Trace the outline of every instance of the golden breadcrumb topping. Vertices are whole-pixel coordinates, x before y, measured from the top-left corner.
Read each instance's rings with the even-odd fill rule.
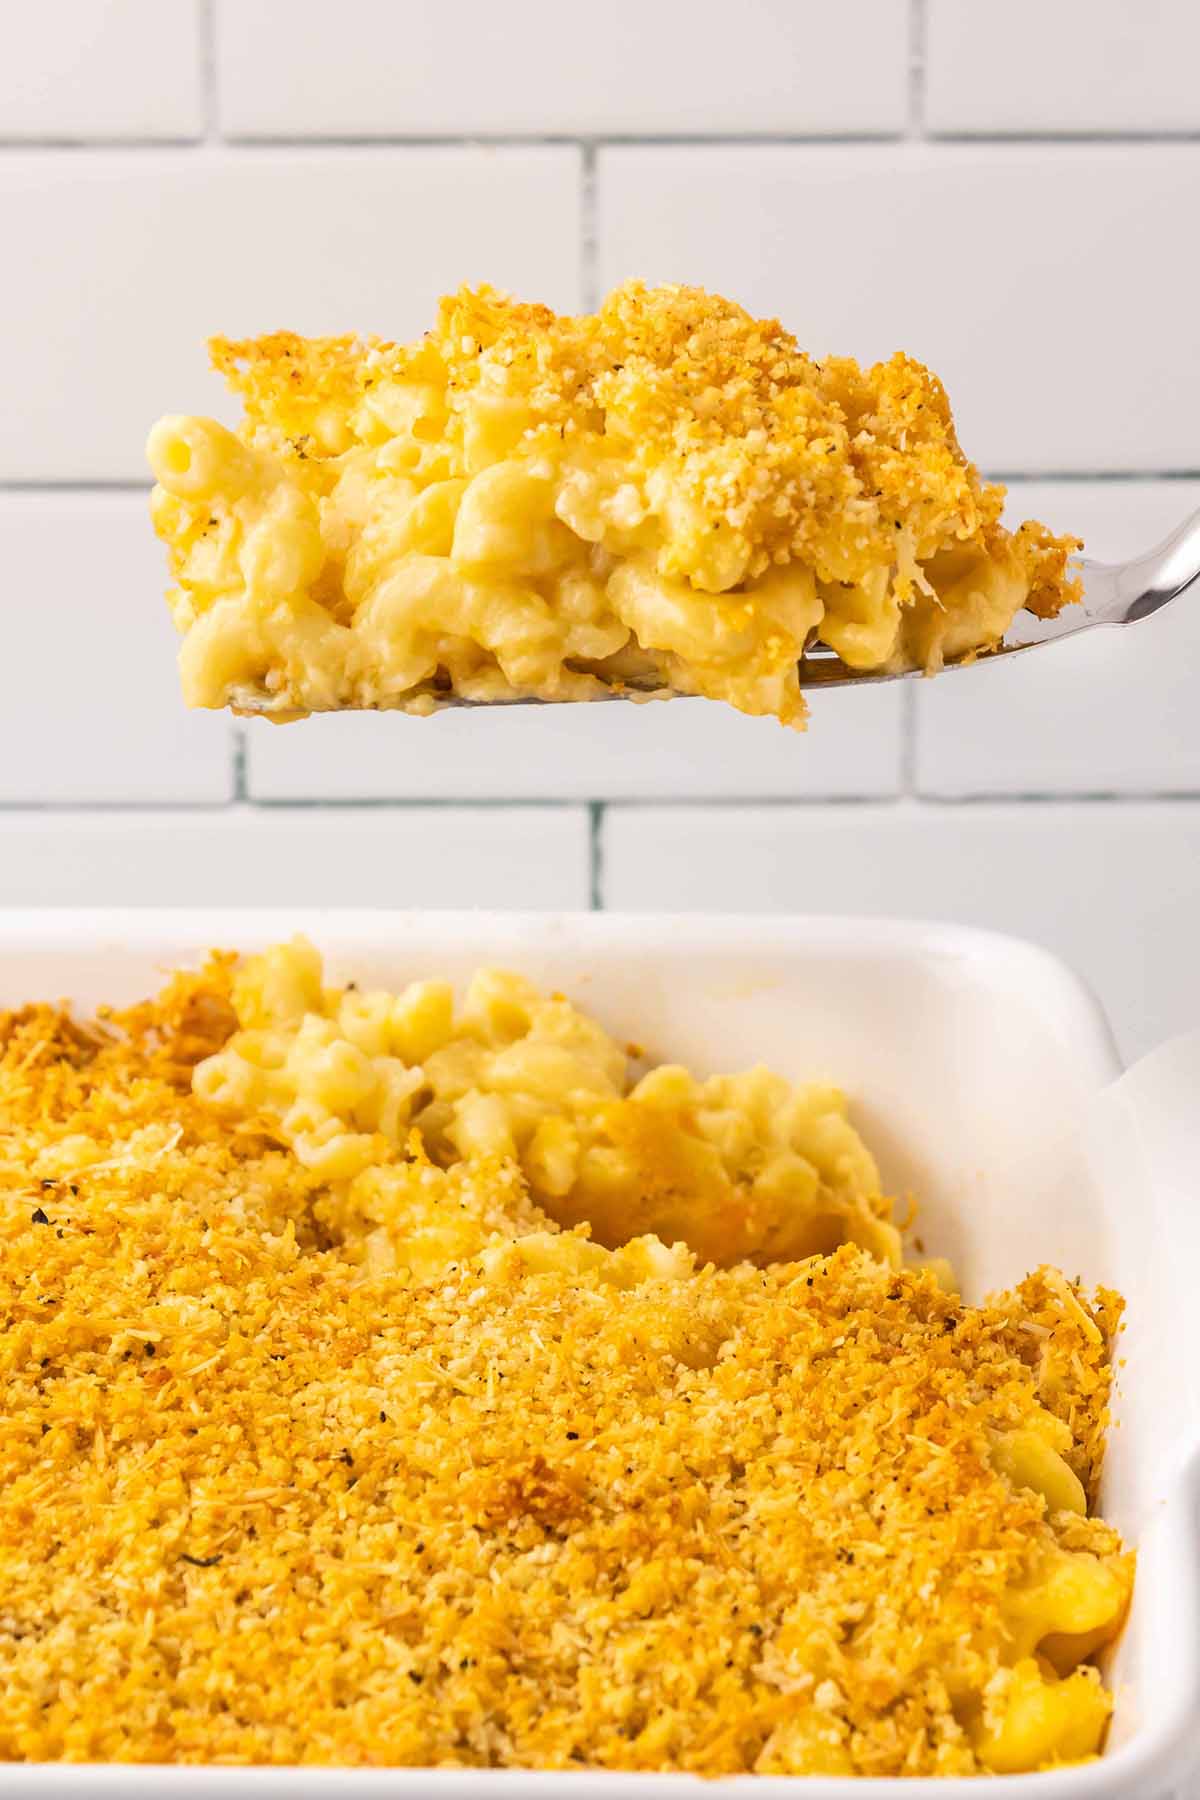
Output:
[[[328,1184],[255,1117],[222,1117],[191,1092],[192,1070],[234,1031],[230,961],[219,959],[143,1007],[84,1026],[46,1005],[0,1017],[0,1758],[43,1759],[917,1774],[1028,1766],[1094,1751],[1109,1707],[1095,1671],[1074,1666],[1118,1626],[1132,1574],[1115,1532],[1082,1510],[1102,1456],[1117,1296],[1085,1293],[1048,1268],[979,1308],[850,1246],[799,1262],[700,1268],[684,1253],[602,1252],[540,1215],[514,1162],[482,1157],[440,1170],[412,1146],[380,1153],[409,1190],[409,1212],[471,1214],[488,1248],[425,1274],[373,1267],[352,1224],[330,1229]],[[1058,1476],[1029,1475],[1056,1442]]]
[[[983,482],[960,448],[942,383],[903,353],[865,370],[846,357],[811,358],[782,326],[699,289],[626,283],[593,315],[563,316],[480,287],[442,301],[434,328],[415,344],[277,334],[251,341],[213,340],[213,360],[246,402],[240,440],[206,419],[166,418],[151,436],[156,525],[171,547],[186,690],[193,703],[289,713],[343,706],[399,706],[429,712],[441,697],[586,699],[608,689],[702,693],[801,723],[796,658],[818,637],[855,668],[930,667],[995,647],[1021,606],[1049,616],[1079,593],[1067,563],[1078,542],[1031,523],[1012,534],[999,523],[1004,489]]]
[[[850,358],[812,359],[777,320],[757,320],[735,304],[696,288],[656,288],[632,281],[612,293],[596,315],[562,316],[484,288],[442,301],[435,329],[414,346],[351,338],[305,339],[286,332],[255,340],[212,339],[213,362],[245,401],[248,428],[265,427],[273,447],[320,459],[380,436],[380,407],[371,394],[414,379],[444,389],[453,405],[489,386],[488,376],[503,371],[502,388],[523,407],[522,449],[556,452],[555,440],[587,440],[610,433],[645,479],[657,475],[699,508],[698,535],[725,530],[746,558],[738,577],[762,575],[772,563],[805,562],[825,581],[851,581],[894,558],[897,530],[907,533],[917,561],[969,540],[1000,542],[1003,487],[983,483],[959,446],[945,390],[935,374],[903,352],[864,371]],[[1067,598],[1064,561],[1075,543],[1029,525],[1016,547],[1044,602]]]

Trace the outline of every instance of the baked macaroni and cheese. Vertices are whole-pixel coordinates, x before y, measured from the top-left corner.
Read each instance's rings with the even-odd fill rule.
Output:
[[[243,398],[247,419],[237,435],[207,417],[166,417],[150,433],[154,523],[169,548],[186,701],[289,718],[336,708],[396,708],[424,715],[444,703],[700,694],[800,727],[804,723],[797,659],[818,639],[855,670],[934,669],[994,648],[1021,607],[1047,617],[1078,596],[1067,562],[1078,543],[1030,522],[1012,534],[999,523],[1004,489],[983,482],[960,450],[942,384],[903,354],[863,371],[849,358],[812,359],[781,326],[696,289],[629,284],[613,292],[595,316],[563,317],[484,288],[443,300],[434,328],[412,346],[346,337],[309,340],[284,332],[250,342],[213,341],[213,360]]]
[[[0,1015],[0,1756],[20,1760],[338,1764],[906,1775],[1034,1770],[1098,1751],[1111,1704],[1091,1659],[1120,1629],[1134,1569],[1115,1532],[1093,1514],[1120,1301],[1044,1268],[990,1303],[970,1307],[930,1270],[906,1268],[874,1164],[833,1089],[796,1087],[762,1071],[699,1081],[675,1067],[641,1073],[593,1019],[511,975],[478,975],[460,1007],[436,979],[390,993],[328,987],[313,949],[302,943],[176,976],[158,1000],[84,1024],[51,1005]]]

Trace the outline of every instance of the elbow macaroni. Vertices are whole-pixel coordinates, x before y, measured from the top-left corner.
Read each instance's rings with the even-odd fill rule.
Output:
[[[1003,490],[984,486],[959,451],[944,393],[930,374],[903,356],[864,373],[848,360],[811,361],[781,329],[694,289],[618,289],[594,318],[565,319],[482,290],[444,302],[435,330],[414,347],[277,336],[249,344],[216,343],[213,354],[245,396],[249,421],[239,436],[204,417],[165,417],[149,436],[154,526],[170,547],[184,695],[191,705],[260,711],[278,719],[351,706],[430,713],[451,696],[474,702],[698,693],[802,726],[797,658],[818,637],[854,669],[924,667],[994,648],[1021,606],[1052,613],[1077,593],[1065,570],[1074,543],[1029,524],[1013,536],[998,524]]]
[[[240,1029],[194,1070],[194,1091],[207,1104],[259,1120],[328,1188],[323,1215],[347,1243],[359,1238],[366,1268],[424,1282],[474,1258],[483,1283],[546,1279],[597,1280],[637,1316],[641,1290],[663,1281],[685,1294],[699,1262],[773,1268],[853,1242],[895,1269],[901,1246],[872,1158],[847,1119],[844,1098],[831,1087],[795,1087],[763,1069],[702,1080],[671,1064],[632,1079],[628,1054],[588,1015],[515,975],[481,970],[458,1010],[448,983],[423,979],[396,993],[327,987],[317,951],[299,939],[246,962],[231,989]],[[1019,1397],[987,1399],[975,1482],[998,1481],[1027,1512],[1022,1551],[997,1612],[940,1654],[935,1678],[944,1684],[962,1743],[946,1755],[944,1772],[1013,1772],[1089,1757],[1100,1750],[1112,1702],[1089,1658],[1117,1634],[1129,1601],[1134,1561],[1087,1505],[1102,1449],[1104,1374],[1091,1373],[1104,1334],[1078,1292],[1046,1269],[1005,1300],[1016,1342],[1027,1319],[1040,1346],[1036,1378]],[[764,1773],[848,1773],[857,1771],[842,1694],[852,1651],[826,1633],[810,1600],[798,1600],[764,1666],[764,1678],[793,1696],[755,1765]],[[662,1350],[687,1367],[706,1367],[712,1345],[691,1317],[657,1299],[652,1324]],[[467,1211],[449,1183],[474,1170],[501,1199],[497,1211]]]
[[[438,1168],[483,1158],[516,1163],[535,1203],[562,1227],[588,1223],[597,1242],[610,1249],[649,1234],[669,1244],[681,1239],[704,1260],[773,1262],[826,1252],[849,1240],[898,1265],[901,1243],[872,1158],[848,1119],[845,1098],[829,1085],[795,1086],[762,1068],[700,1081],[679,1066],[663,1065],[632,1081],[628,1055],[599,1025],[560,996],[546,997],[520,976],[485,969],[473,977],[458,1015],[447,983],[417,981],[397,995],[324,988],[319,953],[299,939],[250,960],[235,981],[234,1001],[243,1029],[195,1070],[195,1091],[212,1105],[269,1116],[302,1163],[325,1179],[347,1182],[403,1151],[414,1128]]]

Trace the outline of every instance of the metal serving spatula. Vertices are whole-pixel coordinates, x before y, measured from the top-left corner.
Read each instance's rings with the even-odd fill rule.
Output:
[[[1200,512],[1196,512],[1154,549],[1123,563],[1109,565],[1081,557],[1075,565],[1084,585],[1082,601],[1065,607],[1058,616],[1043,620],[1025,612],[1018,613],[1000,645],[977,661],[1020,653],[1099,626],[1124,625],[1151,616],[1169,604],[1200,578]],[[806,651],[800,665],[801,688],[850,685],[907,678],[922,671],[855,671],[825,646],[819,644]],[[970,666],[968,661],[945,665],[949,668]]]

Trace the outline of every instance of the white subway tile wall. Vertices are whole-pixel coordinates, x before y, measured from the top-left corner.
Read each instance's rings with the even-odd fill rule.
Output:
[[[318,817],[308,808],[259,810],[241,806],[213,811],[25,811],[4,821],[4,900],[9,906],[98,905],[285,906],[292,904],[435,908],[487,905],[500,908],[577,910],[589,906],[588,815],[584,807],[339,808]]]
[[[0,656],[0,805],[107,802],[222,804],[234,798],[233,727],[226,715],[193,712],[180,706],[175,666],[176,632],[158,596],[162,576],[161,553],[149,530],[146,492],[106,494],[66,490],[0,491],[0,562],[7,591],[2,605],[3,641]]]
[[[927,0],[925,122],[931,133],[960,134],[1104,134],[1200,131],[1200,91],[1195,78],[1200,59],[1200,8],[1188,0],[1004,0],[1004,4],[979,4],[977,0]]]
[[[613,908],[729,912],[797,912],[935,917],[1016,933],[1055,951],[1087,980],[1104,1002],[1121,1048],[1132,1058],[1200,1019],[1200,966],[1191,948],[1200,907],[1200,807],[1163,801],[1118,806],[1073,802],[983,804],[961,809],[901,803],[892,807],[614,807],[606,818],[602,849],[606,899]]]
[[[191,140],[200,136],[204,124],[202,0],[49,0],[23,8],[4,7],[0,30],[0,140],[69,141],[103,139]]]
[[[734,19],[713,0],[613,0],[600,14],[552,0],[455,10],[424,0],[45,0],[7,11],[0,40],[0,228],[10,253],[0,305],[9,350],[0,438],[0,549],[7,579],[0,662],[0,905],[170,901],[813,908],[954,916],[1032,935],[1076,960],[1110,1009],[1129,1053],[1200,1017],[1194,926],[1200,861],[1200,600],[1146,625],[933,683],[816,696],[807,738],[694,701],[666,706],[322,720],[280,729],[185,714],[170,670],[162,559],[145,522],[144,433],[160,411],[231,411],[206,362],[204,337],[277,328],[418,334],[444,289],[482,279],[570,308],[627,275],[704,283],[785,320],[809,348],[876,356],[904,346],[945,377],[968,452],[1011,483],[1010,511],[1078,531],[1101,558],[1137,552],[1200,502],[1200,365],[1194,353],[1200,183],[1200,12],[1192,0],[858,0],[743,0]]]
[[[896,0],[856,0],[854,7],[829,7],[824,0],[740,0],[735,20],[724,6],[679,0],[609,0],[592,16],[565,0],[517,0],[459,8],[409,0],[291,0],[282,32],[279,0],[218,0],[217,62],[221,127],[235,138],[396,137],[490,134],[584,136],[845,133],[896,133],[904,128],[908,102],[908,17]]]
[[[690,797],[847,798],[896,794],[900,787],[904,695],[897,684],[815,699],[813,728],[805,735],[695,699],[622,706],[527,706],[510,709],[502,719],[478,710],[449,711],[428,722],[397,715],[344,715],[282,728],[257,720],[245,732],[249,791],[254,799],[534,799],[544,797],[597,800]]]

